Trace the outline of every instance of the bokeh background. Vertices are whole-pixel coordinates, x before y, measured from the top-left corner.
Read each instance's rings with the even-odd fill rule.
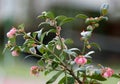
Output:
[[[39,24],[41,20],[37,19],[36,17],[44,11],[51,11],[56,15],[66,15],[72,17],[79,13],[82,13],[93,17],[98,16],[101,14],[99,12],[101,4],[106,3],[110,4],[109,5],[109,11],[108,15],[109,19],[106,23],[105,21],[100,23],[100,28],[96,29],[92,38],[92,42],[93,41],[101,45],[102,50],[100,53],[97,49],[95,54],[93,56],[93,64],[97,65],[99,63],[106,66],[109,66],[116,70],[116,73],[120,71],[119,63],[120,64],[120,17],[120,4],[119,6],[120,1],[118,0],[0,0],[0,84],[45,84],[45,81],[49,79],[49,76],[45,77],[42,72],[41,74],[40,72],[40,77],[33,77],[29,75],[29,70],[30,66],[35,65],[37,60],[37,58],[32,58],[24,59],[25,55],[26,54],[22,54],[18,57],[12,57],[10,52],[8,51],[7,50],[5,54],[2,54],[3,49],[5,45],[7,42],[6,34],[12,26],[17,27],[19,24],[24,23],[25,25],[25,29],[27,32],[32,31],[39,30],[38,28],[38,24]],[[74,41],[74,45],[71,45],[75,47],[81,48],[80,35],[80,33],[85,26],[83,20],[79,20],[73,23],[64,25],[63,27],[65,27],[62,31],[62,36],[66,38],[72,38]],[[112,82],[113,78],[112,80],[108,80],[108,82],[104,82],[103,84],[116,84],[119,79]],[[20,40],[19,38],[19,42],[23,42],[22,37]]]

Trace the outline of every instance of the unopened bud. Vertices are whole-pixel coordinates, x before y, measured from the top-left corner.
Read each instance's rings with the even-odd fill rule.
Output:
[[[93,28],[90,24],[88,27],[87,25],[87,30],[90,31],[94,30],[93,29]]]
[[[105,3],[101,5],[101,7],[100,11],[103,16],[107,14],[108,13],[108,9],[109,7],[108,3]]]
[[[97,23],[93,25],[96,27],[99,27],[99,24]]]

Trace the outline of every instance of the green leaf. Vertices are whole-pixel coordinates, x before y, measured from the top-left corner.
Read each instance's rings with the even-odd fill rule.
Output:
[[[36,49],[33,47],[28,50],[33,54],[36,54]]]
[[[98,44],[93,42],[94,43],[90,43],[90,45],[97,48],[101,51],[101,49],[99,45]]]
[[[103,77],[102,78],[101,71],[98,69],[97,68],[92,76],[86,76],[92,79],[98,80],[101,81],[106,81],[107,79]]]
[[[16,42],[16,38],[9,38],[9,41],[13,44],[17,43]]]
[[[85,73],[86,72],[86,68],[84,67],[79,67],[75,69],[75,72],[79,71]]]
[[[102,77],[100,73],[99,75],[97,74],[98,75],[95,74],[91,76],[86,76],[92,79],[98,80],[101,81],[106,81],[106,78]]]
[[[64,51],[61,55],[60,53],[60,56],[59,56],[62,61],[65,61],[67,56],[68,56]]]
[[[38,36],[37,34],[37,36],[40,41],[40,39],[42,34],[43,28],[39,31],[37,31]]]
[[[50,41],[48,44],[47,46],[46,44],[46,47],[53,51],[55,47],[56,46],[54,41]]]
[[[37,45],[37,48],[39,52],[43,54],[45,50],[43,46],[45,45]]]
[[[52,63],[52,68],[54,69],[58,67],[58,63],[54,61]]]
[[[31,37],[31,32],[29,32],[25,35],[28,37]]]
[[[112,77],[117,78],[119,78],[120,80],[120,74],[113,74]]]
[[[54,14],[51,12],[46,12],[46,17],[51,18],[49,19],[54,19]]]
[[[47,31],[46,34],[47,35],[50,33],[56,33],[56,30],[55,29],[51,29]]]
[[[54,14],[52,12],[48,12],[44,11],[43,13],[42,11],[42,15],[39,15],[38,18],[45,18],[54,19]]]
[[[84,55],[84,56],[88,56],[96,52],[92,51],[89,51],[89,52]]]
[[[25,41],[23,45],[23,47],[34,47],[31,45],[35,44],[35,41],[32,39],[29,39],[25,40]]]
[[[84,55],[86,58],[91,59],[92,57],[90,55],[96,52],[92,51],[90,51]],[[90,61],[90,63],[91,63],[91,62]]]
[[[63,71],[59,71],[58,73],[53,76],[50,80],[48,80],[46,84],[49,84],[55,82],[57,78],[61,75]]]
[[[77,48],[72,48],[68,50],[75,51],[81,51]]]
[[[66,18],[61,21],[59,25],[60,26],[61,26],[66,23],[70,22],[74,20],[74,18],[68,17],[70,18]]]
[[[6,46],[5,46],[2,52],[3,55],[5,52],[6,52],[7,48]]]
[[[77,17],[75,18],[87,19],[89,17],[87,15],[83,14],[79,14],[75,16]]]
[[[37,34],[38,33],[34,32],[32,34],[33,38],[36,38]]]
[[[23,24],[21,24],[17,27],[20,29],[24,29],[25,25]]]
[[[20,51],[20,47],[18,46],[14,46],[10,49],[11,51],[15,50]]]
[[[75,81],[73,77],[67,77],[67,82],[68,80],[67,84],[74,84]],[[66,76],[64,76],[59,82],[58,84],[66,84]]]
[[[40,66],[44,66],[45,64],[43,60],[41,58],[38,62],[38,63]]]
[[[62,15],[58,16],[54,19],[60,21],[61,21],[65,19],[66,18],[68,18],[66,16]]]
[[[39,27],[43,25],[50,25],[50,23],[48,22],[42,22],[37,26]]]
[[[91,64],[92,62],[91,58],[93,58],[89,56],[85,57],[87,58],[87,64]]]
[[[65,42],[63,43],[68,44],[73,44],[73,40],[71,39],[65,39]]]
[[[44,57],[42,58],[49,59],[49,54],[47,52],[42,55]]]
[[[44,38],[46,34],[46,32],[45,32],[41,35],[40,42],[43,43]]]
[[[44,75],[47,75],[53,71],[54,70],[49,69],[51,70],[46,70],[44,73]]]
[[[38,15],[40,16],[37,16],[37,18],[46,18],[42,15]]]
[[[69,55],[76,57],[77,55],[77,53],[73,51],[69,50],[64,49],[66,50],[63,51]]]

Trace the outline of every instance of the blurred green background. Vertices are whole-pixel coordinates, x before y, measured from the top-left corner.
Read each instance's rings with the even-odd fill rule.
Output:
[[[97,64],[99,63],[105,66],[108,66],[112,68],[117,72],[119,72],[120,70],[119,66],[120,62],[119,60],[120,58],[120,4],[119,6],[120,1],[118,0],[0,0],[0,84],[45,84],[45,81],[49,79],[49,76],[45,77],[42,72],[41,74],[40,72],[40,77],[33,77],[29,75],[29,68],[36,63],[37,59],[36,58],[32,58],[24,59],[25,55],[26,54],[22,54],[18,57],[12,57],[10,51],[6,51],[6,53],[2,54],[3,49],[5,45],[7,42],[6,34],[12,26],[17,27],[19,24],[24,23],[26,27],[25,29],[27,32],[32,31],[39,30],[38,28],[38,24],[39,24],[41,20],[37,19],[36,17],[44,11],[51,11],[56,15],[66,15],[72,17],[74,17],[76,14],[81,13],[85,14],[91,17],[99,16],[100,15],[99,11],[100,7],[101,4],[105,3],[109,3],[110,6],[108,15],[109,19],[107,22],[104,21],[100,23],[100,28],[96,29],[92,38],[91,37],[91,41],[93,41],[101,45],[102,50],[100,53],[97,49],[95,54],[93,56],[93,64]],[[81,42],[79,41],[80,37],[80,32],[85,28],[84,21],[82,20],[78,20],[74,22],[72,22],[63,26],[64,28],[62,31],[62,36],[65,38],[72,38],[74,41],[74,45],[70,46],[72,47],[76,47],[81,48]],[[108,81],[103,83],[104,84],[116,84],[119,79],[109,79]],[[24,42],[22,38],[21,37],[18,41],[20,43]]]

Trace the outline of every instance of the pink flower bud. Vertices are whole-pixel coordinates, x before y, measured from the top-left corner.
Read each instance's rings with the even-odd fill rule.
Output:
[[[13,38],[17,30],[16,28],[12,28],[7,34],[8,39],[9,38]]]
[[[13,38],[15,36],[9,32],[7,34],[8,39],[9,38]]]
[[[32,66],[30,70],[30,74],[37,76],[39,75],[40,68],[37,66]]]
[[[111,68],[107,67],[108,68],[104,68],[102,71],[102,75],[104,78],[108,78],[112,76],[114,73],[114,72]]]
[[[76,64],[81,65],[83,65],[87,63],[87,59],[83,56],[77,56],[74,60]]]
[[[15,34],[17,30],[16,28],[12,28],[9,32],[12,34]]]
[[[56,44],[56,49],[61,50],[61,46],[58,44],[57,46]]]
[[[11,52],[12,56],[19,56],[19,55],[18,51],[15,50]]]

